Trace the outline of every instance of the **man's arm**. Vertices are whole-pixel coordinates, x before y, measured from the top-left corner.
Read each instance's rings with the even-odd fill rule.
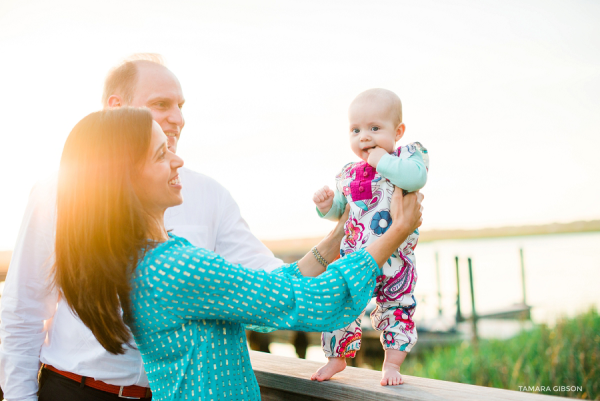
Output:
[[[248,225],[241,215],[239,207],[228,191],[224,189],[220,201],[218,227],[216,235],[215,252],[232,263],[239,264],[252,269],[260,269],[270,272],[284,264],[283,260],[277,259],[273,254],[261,241],[252,234]]]
[[[215,252],[220,255],[226,260],[253,269],[262,269],[271,272],[285,263],[281,260],[276,258],[268,248],[250,232],[248,225],[242,217],[238,205],[228,191],[224,191],[220,204],[223,205],[219,210],[220,215],[215,248]],[[331,262],[339,256],[339,248],[343,233],[343,225],[346,220],[342,217],[336,228],[323,239],[317,246],[318,250],[327,261]],[[320,265],[310,251],[299,263],[299,269],[304,276],[316,276],[326,269]]]
[[[47,332],[45,321],[51,319],[54,314],[58,298],[57,292],[52,289],[50,272],[53,261],[55,214],[56,180],[54,179],[35,186],[31,193],[14,250],[3,293],[0,312],[0,385],[3,390],[5,399],[10,401],[25,400],[37,400],[38,383],[37,378],[40,362],[40,351]]]

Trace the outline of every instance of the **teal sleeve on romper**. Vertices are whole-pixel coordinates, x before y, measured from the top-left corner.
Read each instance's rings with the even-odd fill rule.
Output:
[[[334,191],[334,197],[333,201],[332,206],[329,211],[325,214],[321,213],[317,207],[316,210],[318,214],[320,218],[324,218],[329,220],[338,221],[344,213],[346,207],[347,201],[346,197],[342,194],[336,188]]]
[[[380,160],[377,166],[377,172],[392,182],[396,186],[410,192],[418,191],[425,186],[427,179],[427,170],[422,155],[420,151],[415,151],[409,158],[405,159],[390,155],[384,155]]]
[[[297,265],[284,266],[278,274],[247,269],[238,265],[232,265],[213,252],[193,246],[185,239],[171,235],[170,240],[148,251],[133,273],[131,296],[131,314],[126,317],[143,360],[155,401],[176,400],[260,400],[259,388],[251,367],[243,324],[251,324],[291,330],[314,331],[333,330],[347,325],[363,310],[372,295],[377,277],[382,272],[372,257],[364,249],[331,264],[326,272],[315,278],[298,278]]]
[[[380,160],[377,166],[377,172],[389,180],[396,186],[410,192],[418,191],[425,186],[427,179],[427,169],[420,151],[416,151],[411,156],[406,159],[402,159],[392,155],[384,155]],[[316,209],[319,217],[330,220],[338,221],[343,214],[347,203],[346,197],[336,188],[334,191],[334,197],[332,205],[329,211],[325,214]]]

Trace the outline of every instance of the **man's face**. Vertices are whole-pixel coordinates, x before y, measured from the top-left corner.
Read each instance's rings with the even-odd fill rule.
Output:
[[[175,153],[180,135],[185,123],[181,108],[185,101],[180,84],[175,75],[163,66],[146,63],[140,63],[138,66],[138,74],[136,86],[130,106],[135,107],[147,107],[151,112],[154,120],[159,124],[163,131],[168,137],[168,141],[169,149]]]

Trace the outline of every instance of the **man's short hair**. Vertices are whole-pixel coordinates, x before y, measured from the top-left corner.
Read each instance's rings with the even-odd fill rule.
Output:
[[[113,95],[119,95],[126,105],[132,102],[137,80],[138,64],[143,63],[150,63],[163,66],[166,66],[165,60],[162,55],[155,53],[137,53],[128,57],[109,71],[105,81],[102,98],[102,104],[104,108],[108,107],[108,99]]]

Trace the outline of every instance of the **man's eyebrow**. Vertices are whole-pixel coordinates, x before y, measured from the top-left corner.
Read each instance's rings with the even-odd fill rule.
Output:
[[[167,97],[159,96],[158,96],[154,98],[150,98],[148,102],[151,103],[160,101],[165,102],[171,102],[171,99]]]
[[[165,148],[166,148],[166,142],[163,142],[157,149],[153,157],[156,158],[158,156],[159,152]]]

